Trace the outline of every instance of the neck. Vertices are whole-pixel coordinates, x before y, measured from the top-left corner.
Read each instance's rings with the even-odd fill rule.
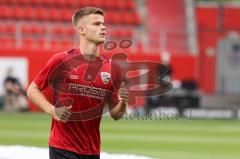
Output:
[[[80,44],[80,50],[84,57],[85,58],[88,60],[95,60],[99,55],[99,48],[98,44],[88,41],[84,40],[79,40],[81,41]]]

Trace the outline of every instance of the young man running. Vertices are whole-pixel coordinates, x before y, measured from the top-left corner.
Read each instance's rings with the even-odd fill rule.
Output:
[[[93,7],[87,7],[80,10],[74,14],[72,19],[74,27],[80,40],[79,48],[54,55],[48,62],[45,67],[41,70],[30,85],[27,92],[28,96],[30,100],[53,118],[49,142],[50,159],[100,159],[100,135],[99,128],[103,110],[103,105],[108,104],[110,108],[109,111],[112,118],[116,120],[121,119],[126,110],[128,94],[127,90],[123,82],[115,85],[113,82],[120,81],[120,69],[111,63],[111,61],[99,52],[99,45],[103,43],[105,40],[106,29],[104,21],[104,12],[102,9]],[[50,85],[54,88],[54,102],[52,103],[46,99],[41,91]],[[71,99],[70,102],[63,103],[64,99]],[[72,69],[61,70],[65,66]],[[62,72],[65,72],[66,76],[62,81],[63,76]],[[79,64],[75,62],[79,60]]]

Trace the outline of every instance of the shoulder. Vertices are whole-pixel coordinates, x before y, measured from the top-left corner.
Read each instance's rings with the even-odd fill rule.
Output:
[[[59,62],[63,61],[72,56],[76,55],[76,51],[75,50],[77,49],[73,49],[66,51],[57,53],[52,56],[50,60],[50,61],[54,61]]]

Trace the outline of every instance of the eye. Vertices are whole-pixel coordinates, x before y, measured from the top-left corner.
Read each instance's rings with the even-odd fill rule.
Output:
[[[94,25],[100,25],[102,23],[100,22],[95,22]]]

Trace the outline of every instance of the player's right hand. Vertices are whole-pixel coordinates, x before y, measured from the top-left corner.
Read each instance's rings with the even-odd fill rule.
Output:
[[[70,108],[71,110],[72,106],[67,106],[69,107],[62,106],[64,107],[55,107],[54,113],[53,114],[53,118],[58,121],[60,121],[66,123],[69,119],[71,115]]]

